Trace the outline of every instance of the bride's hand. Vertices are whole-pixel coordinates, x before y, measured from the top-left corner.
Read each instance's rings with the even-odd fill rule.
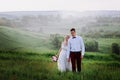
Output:
[[[57,55],[54,56],[59,57],[58,53]]]
[[[67,58],[67,61],[70,62],[70,58]]]

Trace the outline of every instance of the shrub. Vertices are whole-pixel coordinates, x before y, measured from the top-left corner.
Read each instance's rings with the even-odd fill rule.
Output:
[[[98,51],[98,42],[94,40],[88,40],[90,41],[85,41],[85,47],[86,51],[95,51],[93,52]]]
[[[118,55],[119,53],[120,55],[119,47],[120,46],[116,43],[112,43],[112,53],[114,53]]]

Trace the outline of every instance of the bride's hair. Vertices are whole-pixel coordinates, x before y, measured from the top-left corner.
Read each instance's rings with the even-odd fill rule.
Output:
[[[68,39],[71,37],[68,35],[67,34],[64,38],[64,42],[63,40],[64,45],[67,45],[68,43]]]

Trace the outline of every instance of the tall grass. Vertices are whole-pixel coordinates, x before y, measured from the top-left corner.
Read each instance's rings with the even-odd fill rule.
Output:
[[[3,80],[120,80],[119,73],[120,75],[120,61],[119,63],[120,58],[119,56],[107,54],[95,53],[88,52],[86,53],[82,62],[82,70],[80,73],[64,72],[62,73],[58,71],[57,67],[57,63],[51,61],[51,56],[55,54],[55,51],[51,52],[45,53],[40,53],[22,52],[1,52],[0,55],[0,79]]]

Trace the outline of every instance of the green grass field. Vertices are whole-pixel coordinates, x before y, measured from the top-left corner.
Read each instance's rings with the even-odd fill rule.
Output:
[[[49,39],[48,41],[49,36],[47,34],[35,33],[18,29],[4,26],[0,26],[0,80],[120,80],[120,56],[111,54],[111,45],[112,43],[116,43],[120,44],[120,38],[100,38],[94,39],[98,41],[99,47],[99,52],[86,52],[83,60],[82,61],[82,72],[80,73],[65,72],[63,73],[59,72],[57,68],[57,63],[51,61],[51,57],[57,53],[57,50],[52,49],[52,44],[51,46]]]
[[[80,73],[76,73],[68,72],[62,73],[57,70],[57,63],[51,61],[51,56],[54,55],[55,52],[50,51],[52,52],[50,53],[21,53],[17,52],[13,53],[5,52],[7,53],[0,53],[0,79],[3,80],[62,80],[60,79],[65,80],[120,80],[120,75],[119,77],[120,71],[120,61],[119,63],[120,57],[116,56],[117,55],[108,54],[94,53],[90,52],[86,52],[86,53],[82,62],[82,72]]]

